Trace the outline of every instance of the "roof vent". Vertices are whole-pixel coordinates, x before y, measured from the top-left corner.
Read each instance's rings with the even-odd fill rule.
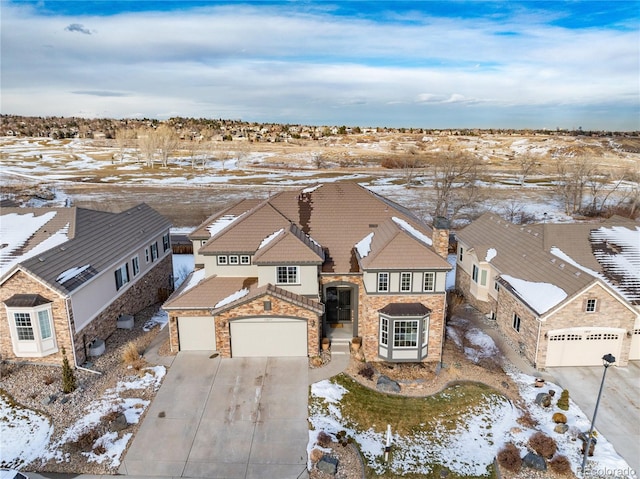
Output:
[[[60,251],[66,251],[66,246],[62,246],[58,249],[60,249]]]
[[[551,258],[550,261],[551,263],[555,263],[556,262],[556,258]]]
[[[45,258],[43,257],[38,257],[38,259],[40,262],[44,262],[45,260]]]
[[[378,224],[369,224],[369,228],[377,228],[378,226]]]
[[[576,271],[574,274],[576,275],[574,276],[578,276],[577,277],[581,275],[581,272],[580,271]]]
[[[564,262],[563,264],[562,262],[559,266],[561,267],[559,268],[564,268],[565,266]]]

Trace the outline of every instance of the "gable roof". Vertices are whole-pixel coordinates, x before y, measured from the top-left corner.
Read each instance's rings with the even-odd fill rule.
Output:
[[[294,264],[321,264],[324,260],[324,255],[321,247],[305,234],[294,224],[290,224],[288,228],[279,230],[264,238],[254,256],[252,261],[256,264],[285,264],[289,263]]]
[[[486,213],[465,228],[456,233],[457,238],[469,248],[467,252],[475,254],[479,262],[490,263],[501,276],[501,284],[520,297],[522,301],[539,314],[548,312],[601,278],[597,273],[579,265],[568,256],[559,255],[557,249],[547,247],[546,231],[551,231],[551,236],[561,237],[561,227],[568,226],[568,236],[577,251],[582,251],[585,242],[589,245],[589,231],[596,230],[599,225],[587,224],[573,229],[574,224],[566,225],[558,224],[549,230],[547,225],[516,225],[492,213]]]
[[[359,263],[363,269],[393,269],[397,270],[412,269],[437,269],[450,270],[451,266],[445,259],[441,257],[430,248],[430,238],[415,234],[419,231],[405,222],[398,222],[395,216],[384,221],[370,232],[370,241],[369,252],[359,251],[360,247],[355,249]]]
[[[38,278],[54,290],[67,295],[85,281],[70,281],[65,273],[75,269],[81,274],[85,273],[85,280],[113,266],[125,256],[145,242],[150,240],[169,228],[171,223],[152,208],[143,203],[120,213],[110,213],[74,207],[75,217],[73,228],[75,233],[73,237],[33,256],[19,261],[19,268]],[[8,272],[5,278],[12,273]]]
[[[244,199],[230,207],[209,217],[187,236],[192,240],[208,240],[214,235],[216,231],[226,226],[231,222],[263,202],[257,199]]]

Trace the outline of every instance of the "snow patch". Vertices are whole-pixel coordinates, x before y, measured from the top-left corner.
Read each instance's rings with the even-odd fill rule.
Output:
[[[486,262],[490,262],[497,254],[497,252],[495,248],[489,248],[487,251],[487,253],[485,259]]]
[[[430,246],[432,245],[432,239],[423,233],[419,231],[407,222],[404,220],[396,217],[392,217],[392,220],[404,230],[420,241]]]
[[[272,241],[281,233],[285,230],[281,228],[263,239],[258,247],[258,251],[266,246]]]
[[[71,268],[65,271],[59,275],[56,279],[58,283],[62,284],[71,279],[79,275],[91,266],[90,265],[83,265],[85,266]]]
[[[564,300],[567,296],[566,292],[557,286],[549,283],[531,282],[520,279],[507,275],[501,275],[501,278],[508,282],[514,289],[518,295],[538,313],[543,314]]]
[[[218,302],[213,308],[218,308],[224,306],[233,302],[245,296],[249,293],[249,288],[244,288],[235,292],[223,299]]]
[[[238,216],[232,215],[224,215],[216,220],[212,223],[206,227],[212,238],[214,236],[236,221],[244,215],[244,213]]]
[[[375,233],[371,232],[356,244],[355,247],[357,251],[361,258],[365,258],[369,254],[371,250],[371,244],[374,234]]]

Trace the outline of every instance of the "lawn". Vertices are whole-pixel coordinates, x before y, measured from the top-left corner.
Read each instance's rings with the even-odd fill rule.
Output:
[[[345,375],[339,375],[329,380],[312,385],[310,401],[310,420],[314,428],[336,435],[342,429],[356,442],[365,460],[367,477],[439,477],[442,469],[447,467],[452,478],[490,477],[493,473],[492,458],[503,445],[502,439],[517,417],[517,412],[508,399],[487,386],[472,382],[453,385],[433,396],[418,398],[382,394],[367,388]],[[393,439],[392,451],[388,462],[384,462],[384,441],[387,424],[391,424]]]

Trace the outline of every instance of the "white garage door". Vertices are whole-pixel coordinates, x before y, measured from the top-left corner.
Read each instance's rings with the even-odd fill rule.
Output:
[[[178,317],[178,325],[180,348],[181,351],[207,350],[214,351],[216,348],[214,317],[210,316],[202,317]]]
[[[266,317],[268,318],[253,318],[234,320],[230,322],[231,328],[231,357],[262,357],[307,356],[307,325],[305,320],[286,318]]]
[[[546,367],[561,366],[593,366],[602,365],[602,357],[607,354],[613,354],[616,358],[620,357],[622,342],[625,331],[621,329],[605,328],[570,328],[561,330],[556,330],[548,332],[548,343]]]

